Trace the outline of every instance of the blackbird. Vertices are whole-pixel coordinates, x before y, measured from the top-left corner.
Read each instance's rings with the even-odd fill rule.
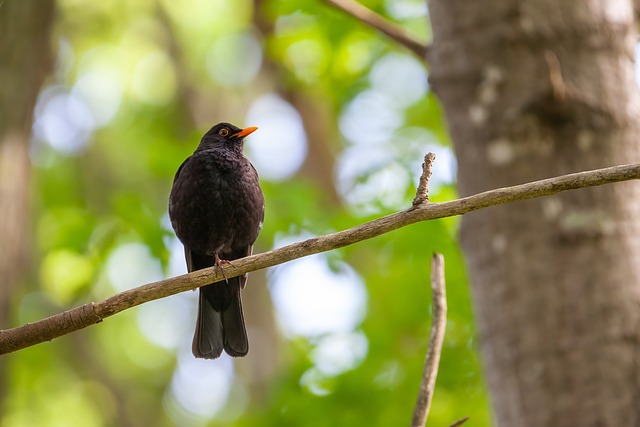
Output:
[[[262,226],[264,215],[264,200],[256,170],[243,155],[244,138],[255,131],[256,127],[239,128],[224,121],[212,127],[202,138],[195,152],[182,163],[175,176],[169,200],[169,214],[175,233],[184,246],[187,267],[189,272],[213,266],[223,269],[222,264],[251,254],[253,245]],[[248,352],[248,341],[244,322],[240,291],[245,286],[247,279],[247,274],[201,287],[199,293],[199,305],[192,350],[195,357],[215,360],[224,351],[232,357],[245,356]]]

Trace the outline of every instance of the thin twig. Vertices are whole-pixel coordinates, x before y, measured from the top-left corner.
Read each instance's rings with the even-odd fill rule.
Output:
[[[401,27],[354,0],[325,0],[329,3],[370,26],[383,33],[393,40],[409,49],[423,61],[427,58],[428,45],[417,40],[410,35]]]
[[[228,278],[280,264],[306,256],[347,246],[418,222],[460,215],[490,206],[530,199],[576,189],[635,179],[640,179],[640,164],[632,164],[576,173],[509,187],[492,190],[449,202],[425,204],[379,218],[343,231],[317,237],[259,254],[236,260],[229,266],[225,267],[225,273]],[[122,292],[102,301],[84,305],[36,322],[0,332],[0,355],[50,340],[99,322],[108,317],[132,307],[218,281],[223,280],[222,274],[214,266],[188,274],[148,284]]]
[[[442,346],[444,339],[446,324],[446,316],[447,310],[444,269],[444,258],[442,254],[435,253],[432,258],[431,267],[431,282],[433,306],[431,330],[420,389],[414,410],[412,422],[412,427],[424,427],[427,419],[435,388]]]
[[[434,153],[430,152],[425,155],[424,161],[422,164],[422,172],[417,189],[415,198],[412,203],[413,207],[416,207],[420,205],[429,201],[428,188],[429,181],[432,174],[433,163],[436,157]]]
[[[465,417],[456,421],[449,426],[450,427],[458,427],[463,424],[467,421],[468,421],[469,417]]]

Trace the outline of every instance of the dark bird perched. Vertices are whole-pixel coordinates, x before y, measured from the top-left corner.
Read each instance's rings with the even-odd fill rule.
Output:
[[[243,141],[245,137],[255,131],[256,127],[239,128],[228,123],[220,123],[211,128],[203,137],[195,152],[181,164],[175,176],[169,200],[169,213],[175,233],[184,246],[187,267],[189,272],[213,266],[220,268],[226,262],[250,255],[264,218],[264,200],[256,170],[243,155]],[[245,356],[248,351],[248,341],[244,322],[240,291],[246,284],[247,274],[201,287],[199,297],[199,307],[192,349],[194,357],[212,359],[219,357],[223,349],[232,357]]]

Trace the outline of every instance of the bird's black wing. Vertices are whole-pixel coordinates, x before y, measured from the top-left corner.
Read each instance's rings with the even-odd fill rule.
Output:
[[[183,162],[179,167],[174,177],[173,184],[175,184],[176,180],[177,180],[179,175],[183,168],[188,162],[191,158],[191,156],[189,157],[183,161]]]

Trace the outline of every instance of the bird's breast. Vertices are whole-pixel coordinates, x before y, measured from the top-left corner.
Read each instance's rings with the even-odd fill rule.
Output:
[[[255,171],[246,159],[234,159],[199,156],[186,163],[175,182],[170,201],[170,214],[175,231],[179,238],[186,246],[203,253],[224,252],[251,245],[257,237],[264,213],[264,200]]]

